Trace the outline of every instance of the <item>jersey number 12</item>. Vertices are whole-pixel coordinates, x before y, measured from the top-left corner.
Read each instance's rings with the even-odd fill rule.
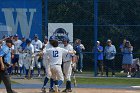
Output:
[[[58,57],[58,51],[53,51],[53,57]]]

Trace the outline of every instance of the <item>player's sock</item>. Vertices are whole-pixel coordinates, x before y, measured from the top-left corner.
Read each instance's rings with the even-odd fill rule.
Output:
[[[50,89],[53,89],[54,81],[51,77],[50,82]]]
[[[71,89],[71,81],[67,81],[66,84],[66,89]]]
[[[46,70],[44,66],[43,70],[44,72],[44,76],[46,74]]]
[[[38,68],[38,75],[40,75],[40,70],[42,69]]]
[[[29,70],[27,68],[26,70],[26,78],[28,75]]]
[[[22,67],[20,67],[20,75],[22,75]]]
[[[58,82],[58,86],[61,86],[63,82],[64,81],[60,80]]]
[[[58,80],[55,80],[54,83],[55,85],[59,85],[58,82]]]
[[[43,87],[47,85],[45,84],[47,84],[49,79],[46,77],[45,76]]]
[[[33,70],[31,70],[31,77],[33,77]]]
[[[11,68],[13,67],[9,67],[8,69],[8,73],[11,74]]]

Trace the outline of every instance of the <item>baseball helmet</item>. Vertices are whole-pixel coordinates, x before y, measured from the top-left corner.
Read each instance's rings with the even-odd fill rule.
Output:
[[[69,36],[64,36],[62,40],[62,41],[66,41],[69,42],[70,41],[68,37]]]
[[[49,40],[54,41],[58,41],[57,37],[53,35],[54,36],[50,36]]]
[[[26,43],[31,43],[31,39],[29,37],[27,40],[26,38]]]
[[[49,41],[50,43],[53,47],[57,47],[58,45],[58,40],[56,36],[50,36]]]

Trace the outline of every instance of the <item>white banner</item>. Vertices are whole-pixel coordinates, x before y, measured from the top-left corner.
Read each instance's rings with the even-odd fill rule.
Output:
[[[63,36],[67,35],[69,38],[71,43],[72,41],[73,43],[73,23],[48,23],[48,37],[49,37],[53,35],[57,36],[60,42],[61,40],[63,37]]]

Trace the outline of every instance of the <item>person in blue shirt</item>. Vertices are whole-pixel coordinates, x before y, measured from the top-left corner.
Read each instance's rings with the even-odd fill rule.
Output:
[[[100,44],[100,41],[97,41],[97,51],[98,55],[97,53],[97,58],[98,64],[97,62],[98,70],[98,75],[104,76],[103,75],[103,48]],[[100,72],[100,73],[99,74],[99,72]]]
[[[107,41],[107,45],[105,47],[104,52],[106,61],[105,61],[106,75],[108,77],[109,68],[111,68],[113,78],[114,76],[115,78],[115,62],[114,61],[116,53],[116,49],[114,45],[112,45],[112,42],[109,38]]]
[[[76,55],[77,55],[79,59],[78,60],[78,67],[77,65],[78,71],[82,72],[83,66],[83,55],[82,51],[86,49],[85,48],[83,44],[81,44],[81,40],[80,39],[76,39],[74,47],[75,52],[76,50]]]
[[[6,40],[6,44],[2,46],[2,48],[0,50],[0,84],[2,80],[3,81],[5,85],[7,92],[8,93],[16,93],[16,92],[12,90],[11,85],[11,84],[8,72],[7,68],[10,67],[11,57],[11,53],[10,48],[11,48],[13,43],[12,40]]]

